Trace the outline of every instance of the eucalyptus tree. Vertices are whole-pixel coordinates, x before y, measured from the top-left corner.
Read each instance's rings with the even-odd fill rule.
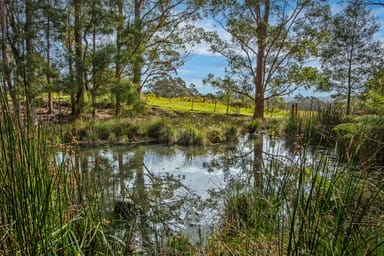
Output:
[[[45,61],[41,64],[45,64],[44,71],[46,79],[43,91],[47,93],[48,95],[47,109],[48,113],[52,113],[53,105],[52,92],[56,91],[57,81],[59,77],[59,67],[62,62],[62,47],[63,31],[65,31],[65,0],[38,0],[38,15],[40,15],[40,28],[38,32],[38,35],[42,40],[40,52]]]
[[[329,40],[324,46],[321,60],[324,72],[329,81],[326,89],[331,89],[335,91],[340,98],[347,99],[346,115],[350,114],[351,110],[351,96],[362,93],[368,80],[373,77],[378,68],[381,65],[382,55],[381,43],[374,39],[374,35],[379,29],[379,24],[376,18],[372,15],[370,10],[366,8],[366,4],[361,0],[350,0],[342,10],[333,17],[332,24],[330,28],[330,35]]]
[[[124,76],[130,79],[134,85],[138,94],[142,92],[143,88],[155,80],[171,73],[175,73],[177,68],[183,64],[188,53],[184,43],[192,30],[191,26],[187,24],[187,20],[196,18],[197,12],[199,5],[198,1],[190,0],[177,0],[155,1],[136,0],[132,1],[117,0],[117,5],[116,46],[116,73],[115,77],[117,81],[116,92],[121,92],[128,89],[118,82]],[[121,100],[121,93],[116,93],[116,112],[119,112]]]
[[[96,97],[102,85],[110,84],[112,77],[108,75],[108,81],[106,81],[106,70],[112,65],[112,58],[114,51],[110,49],[113,42],[112,36],[114,23],[114,14],[110,1],[98,0],[87,1],[81,0],[66,1],[67,16],[63,40],[65,46],[67,63],[66,68],[66,86],[71,95],[71,112],[74,117],[78,117],[84,112],[85,108],[88,104],[86,94],[89,93],[91,97],[92,114],[96,115]]]
[[[207,33],[206,37],[211,44],[211,50],[225,57],[228,64],[226,75],[236,80],[236,86],[232,88],[235,93],[248,96],[254,103],[254,111],[253,118],[264,118],[264,102],[271,98],[286,95],[294,91],[300,86],[309,85],[309,81],[316,79],[317,71],[306,62],[311,55],[316,54],[316,50],[323,22],[327,16],[329,8],[324,1],[314,1],[310,0],[300,1],[276,0],[264,0],[226,1],[210,1],[208,5],[209,13],[229,36],[229,40],[222,38],[216,33]]]
[[[189,95],[188,90],[189,92],[189,90],[185,82],[185,81],[180,78],[175,78],[167,76],[157,80],[152,84],[149,87],[150,92],[156,95],[157,96],[170,98],[179,97],[184,97]]]
[[[41,89],[39,78],[43,71],[42,67],[38,64],[43,61],[39,48],[41,41],[37,34],[40,28],[40,18],[38,14],[39,8],[38,2],[30,0],[22,1],[16,0],[3,3],[4,11],[7,11],[6,20],[2,20],[4,25],[6,23],[7,27],[3,31],[3,37],[6,36],[7,42],[2,42],[8,44],[10,51],[10,63],[6,63],[8,67],[12,67],[12,71],[7,70],[8,83],[12,83],[11,94],[14,104],[18,93],[22,92],[25,97],[26,112],[25,112],[27,123],[37,123],[35,101],[38,94]],[[12,72],[12,81],[8,78]],[[6,56],[3,53],[3,58]],[[3,47],[8,48],[4,45]]]
[[[114,10],[110,5],[110,1],[106,0],[94,0],[90,1],[87,1],[87,8],[84,26],[83,38],[84,44],[83,64],[85,69],[85,74],[84,78],[86,87],[89,91],[91,96],[92,112],[94,118],[96,114],[96,98],[101,88],[104,87],[103,93],[107,92],[107,85],[110,84],[113,78],[110,67],[113,61],[113,57],[114,51],[112,41],[110,38],[113,32],[114,20]],[[91,43],[87,42],[89,37],[91,39]]]

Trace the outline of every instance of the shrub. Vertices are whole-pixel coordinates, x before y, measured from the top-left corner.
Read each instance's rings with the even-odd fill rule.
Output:
[[[180,133],[177,142],[177,144],[184,146],[203,146],[205,143],[205,137],[203,133],[194,127],[189,126],[184,128],[183,128]]]
[[[153,139],[156,139],[157,142],[162,143],[172,144],[174,142],[175,132],[174,128],[165,120],[164,119],[151,123],[147,129],[147,136]]]
[[[134,140],[141,135],[141,130],[142,130],[139,125],[135,124],[129,124],[128,122],[126,130],[126,134],[128,138],[129,139]]]

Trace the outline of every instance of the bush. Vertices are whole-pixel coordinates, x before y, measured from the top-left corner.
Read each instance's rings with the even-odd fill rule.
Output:
[[[177,144],[184,146],[203,146],[205,143],[205,137],[203,133],[197,129],[193,127],[189,126],[182,129],[179,135],[179,137],[177,141]]]
[[[150,124],[147,130],[147,135],[149,138],[156,139],[157,142],[162,143],[172,144],[174,142],[175,138],[175,132],[174,128],[165,120],[163,119]]]
[[[127,124],[126,133],[126,134],[128,138],[129,139],[134,140],[141,135],[141,129],[139,125],[135,124]]]

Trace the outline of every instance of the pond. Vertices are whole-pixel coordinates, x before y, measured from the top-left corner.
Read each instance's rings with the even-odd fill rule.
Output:
[[[297,144],[289,144],[282,140],[264,135],[258,135],[251,138],[242,138],[237,145],[215,145],[204,147],[184,147],[161,145],[141,145],[92,148],[79,148],[73,160],[75,166],[85,174],[92,174],[102,195],[106,218],[112,220],[116,236],[125,241],[135,244],[135,248],[145,248],[155,253],[166,243],[168,239],[176,234],[183,234],[193,245],[204,245],[207,237],[220,229],[226,215],[225,210],[225,204],[229,198],[240,191],[256,190],[263,195],[276,193],[294,174],[288,172],[286,167],[302,164],[303,154]],[[305,153],[306,162],[311,164],[322,159],[311,153]]]

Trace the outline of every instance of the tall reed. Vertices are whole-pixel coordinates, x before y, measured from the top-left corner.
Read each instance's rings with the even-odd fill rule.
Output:
[[[106,252],[110,251],[106,240],[99,213],[99,207],[92,200],[91,190],[95,190],[94,185],[85,184],[85,175],[81,173],[80,168],[69,168],[73,158],[72,151],[69,145],[62,147],[67,150],[63,161],[57,160],[56,146],[47,144],[47,137],[42,128],[24,124],[17,118],[15,119],[9,109],[6,100],[1,98],[0,147],[0,249],[0,255],[59,255],[90,254],[94,255],[101,251]]]
[[[224,199],[224,212],[222,230],[212,238],[207,250],[213,255],[380,255],[384,254],[383,206],[384,198],[383,194],[384,188],[380,172],[363,170],[356,164],[335,162],[334,158],[323,151],[311,155],[305,138],[299,137],[292,155],[279,156],[264,154],[262,146],[257,146],[258,142],[254,141],[254,156],[245,153],[246,159],[240,157],[234,165],[239,166],[244,163],[242,172],[228,178],[230,182],[219,194],[227,195]]]

